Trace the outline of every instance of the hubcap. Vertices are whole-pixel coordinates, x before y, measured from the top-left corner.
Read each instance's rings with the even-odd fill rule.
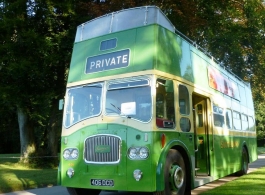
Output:
[[[172,178],[170,178],[173,189],[178,189],[182,187],[184,179],[184,173],[182,169],[182,168],[177,165],[172,165],[170,173],[170,177]]]

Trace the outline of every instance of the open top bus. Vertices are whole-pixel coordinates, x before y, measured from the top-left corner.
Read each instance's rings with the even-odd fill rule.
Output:
[[[105,15],[78,26],[72,56],[64,102],[64,113],[61,140],[61,150],[60,165],[58,171],[58,183],[67,188],[70,194],[99,194],[102,190],[117,191],[151,192],[155,195],[187,194],[192,189],[233,173],[243,174],[247,173],[249,163],[257,159],[254,109],[250,85],[220,66],[213,58],[208,56],[188,39],[176,32],[175,28],[158,7],[152,6],[144,6],[120,11]]]

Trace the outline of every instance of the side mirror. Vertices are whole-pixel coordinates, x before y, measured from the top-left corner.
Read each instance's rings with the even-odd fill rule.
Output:
[[[62,100],[61,98],[59,101],[59,110],[63,110],[64,102],[63,98]]]

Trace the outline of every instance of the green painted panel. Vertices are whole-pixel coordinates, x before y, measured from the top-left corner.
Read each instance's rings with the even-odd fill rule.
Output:
[[[117,124],[111,124],[105,125],[93,125],[82,128],[77,132],[65,137],[61,137],[64,141],[66,137],[68,141],[67,145],[62,142],[62,151],[66,148],[78,148],[79,152],[79,158],[76,160],[64,160],[61,156],[61,185],[69,187],[75,187],[96,189],[134,191],[155,191],[155,179],[150,179],[151,178],[155,178],[157,162],[158,161],[157,156],[151,153],[155,150],[152,145],[153,139],[152,132],[143,132],[136,129]],[[105,135],[114,135],[120,137],[122,141],[120,156],[120,160],[118,163],[110,164],[101,164],[85,163],[83,154],[85,139],[96,134]],[[134,147],[136,146],[140,147],[144,146],[148,148],[150,152],[150,156],[145,160],[130,160],[127,155],[127,151],[129,147]],[[114,186],[92,186],[90,183],[91,179],[107,180],[111,178],[114,182]],[[94,153],[109,153],[109,147],[105,144],[95,146]],[[136,181],[133,177],[133,170],[140,169],[144,174],[143,178],[140,181]],[[75,174],[71,179],[65,174],[70,167],[74,169]]]
[[[155,45],[155,37],[157,25],[152,25],[143,27],[110,34],[103,36],[91,39],[81,42],[75,43],[72,56],[68,78],[68,83],[74,82],[82,80],[90,79],[107,76],[139,71],[151,69],[153,68]],[[129,65],[124,68],[118,68],[106,71],[94,72],[90,74],[85,74],[85,69],[87,61],[87,58],[114,53],[115,52],[124,50],[129,48],[130,54],[129,61]],[[113,38],[117,38],[117,46],[112,49],[101,51],[99,50],[101,42]],[[107,60],[112,60],[112,58]]]
[[[193,83],[194,81],[194,71],[193,65],[191,59],[190,44],[182,38],[178,36],[176,38],[177,43],[181,46],[181,52],[180,69],[181,77]]]
[[[196,53],[192,52],[191,53],[191,58],[193,66],[193,69],[196,74],[194,76],[194,83],[204,88],[209,88],[208,81],[208,72],[207,67],[208,65],[206,61],[201,57],[202,53],[198,51]]]
[[[250,162],[257,159],[256,142],[256,138],[249,137],[227,136],[219,136],[215,135],[214,144],[214,154],[211,159],[211,166],[213,175],[217,178],[219,178],[236,172],[240,170],[241,168],[241,155],[243,146],[246,147],[250,158]]]
[[[169,73],[182,77],[191,82],[194,82],[193,64],[191,60],[190,45],[184,40],[172,32],[158,25],[151,25],[142,27],[110,34],[98,37],[81,42],[75,43],[72,56],[68,79],[68,83],[83,80],[132,72],[155,69]],[[85,74],[85,69],[87,61],[87,58],[109,54],[125,50],[129,48],[130,52],[129,64],[127,67],[114,69],[105,71],[94,72],[90,74]],[[117,38],[117,47],[108,50],[100,51],[100,42],[107,40],[112,39]]]
[[[179,76],[180,76],[180,60],[181,62],[182,53],[180,45],[177,43],[175,34],[169,31],[164,28],[160,27],[158,33],[157,42],[158,46],[156,58],[157,58],[155,69],[156,69]]]

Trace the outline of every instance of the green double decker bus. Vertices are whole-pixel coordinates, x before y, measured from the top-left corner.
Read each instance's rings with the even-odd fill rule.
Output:
[[[58,171],[58,184],[67,187],[70,194],[75,195],[85,194],[94,195],[98,194],[102,191],[120,191],[151,192],[155,195],[188,194],[192,189],[233,173],[240,175],[247,173],[249,163],[257,159],[254,109],[250,85],[242,80],[219,64],[215,60],[204,53],[199,47],[177,32],[175,28],[158,7],[152,6],[146,6],[123,10],[102,16],[78,26],[72,56],[64,102],[64,112],[61,139],[61,150],[60,165]]]

